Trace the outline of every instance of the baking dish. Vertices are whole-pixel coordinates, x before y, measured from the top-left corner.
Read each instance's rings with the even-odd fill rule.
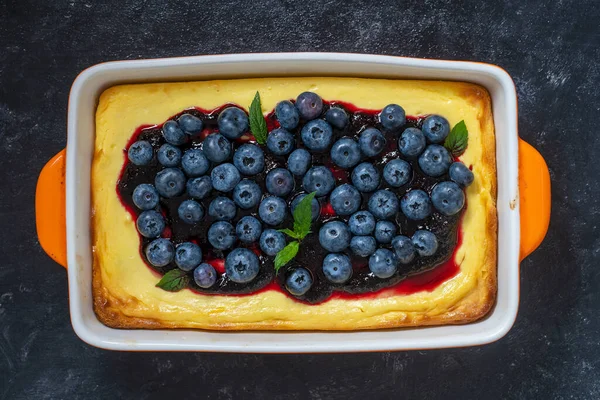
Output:
[[[518,138],[516,92],[510,76],[500,68],[480,63],[417,59],[372,55],[321,53],[281,53],[277,54],[247,54],[113,62],[97,65],[82,72],[74,82],[69,100],[67,152],[58,153],[44,168],[39,178],[36,199],[38,235],[42,246],[57,262],[68,266],[71,320],[75,331],[84,341],[99,347],[118,350],[183,350],[251,352],[325,352],[399,350],[465,346],[489,343],[502,337],[512,326],[517,313],[519,296],[519,262],[540,244],[548,227],[550,211],[550,185],[548,169],[541,155],[533,148]],[[496,306],[485,319],[466,325],[355,332],[214,332],[183,330],[120,330],[108,328],[98,321],[93,311],[91,286],[92,274],[90,226],[90,171],[93,148],[95,110],[100,92],[114,84],[143,82],[201,80],[267,76],[308,76],[346,76],[378,78],[456,80],[477,83],[487,88],[492,99],[496,139],[498,198],[498,291]]]

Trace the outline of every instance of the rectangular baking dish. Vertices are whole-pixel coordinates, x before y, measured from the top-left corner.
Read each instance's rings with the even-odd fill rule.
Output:
[[[519,299],[519,262],[540,244],[547,230],[550,212],[550,183],[548,169],[541,155],[518,137],[516,92],[511,77],[501,68],[489,64],[370,55],[330,53],[275,53],[271,54],[243,54],[110,62],[96,65],[83,71],[74,81],[69,98],[67,148],[50,160],[40,174],[36,196],[37,227],[40,244],[51,257],[68,269],[70,311],[73,328],[80,338],[93,346],[116,350],[257,352],[355,352],[441,348],[480,345],[498,340],[509,331],[516,317]],[[100,94],[110,86],[127,83],[182,81],[274,76],[341,76],[398,79],[424,79],[465,81],[483,85],[491,94],[496,135],[498,238],[498,288],[496,305],[487,317],[477,322],[465,325],[350,332],[216,332],[193,330],[121,330],[109,328],[98,321],[93,310],[92,287],[92,262],[90,224],[90,172],[94,146],[95,112]]]

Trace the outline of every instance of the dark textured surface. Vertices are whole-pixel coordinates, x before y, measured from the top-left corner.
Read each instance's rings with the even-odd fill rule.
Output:
[[[405,2],[383,0],[368,8],[355,1],[320,1],[315,3],[272,1],[244,6],[241,1],[200,2],[194,7],[150,0],[124,6],[121,1],[91,2],[1,1],[0,8],[0,257],[0,399],[183,398],[191,394],[212,398],[416,398],[561,398],[600,399],[600,189],[597,183],[600,167],[594,162],[600,148],[598,125],[600,118],[600,34],[598,2],[593,0],[483,2],[479,1]],[[522,263],[520,314],[512,331],[500,341],[483,347],[432,351],[333,355],[264,355],[121,353],[102,351],[84,344],[74,335],[69,321],[65,272],[43,253],[36,240],[34,218],[34,189],[38,173],[46,160],[65,146],[66,112],[69,87],[80,70],[101,61],[186,55],[262,51],[343,51],[482,61],[501,65],[513,76],[518,90],[520,135],[538,148],[547,159],[553,179],[553,204],[551,230],[541,248]]]

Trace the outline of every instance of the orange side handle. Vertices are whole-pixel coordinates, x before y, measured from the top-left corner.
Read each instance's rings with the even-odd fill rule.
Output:
[[[36,215],[36,223],[37,233],[40,244],[43,249],[51,258],[64,267],[67,268],[66,235],[66,212],[65,171],[66,149],[64,149],[54,156],[43,168],[39,176],[36,189],[35,201]]]
[[[542,242],[548,230],[550,220],[551,206],[551,187],[549,171],[547,164],[541,154],[531,145],[520,139],[519,142],[519,181],[520,203],[520,220],[521,232],[520,255],[521,261],[535,250]]]

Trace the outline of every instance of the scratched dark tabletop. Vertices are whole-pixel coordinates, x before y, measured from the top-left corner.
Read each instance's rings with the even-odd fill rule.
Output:
[[[242,1],[205,1],[194,6],[156,1],[137,1],[125,6],[122,1],[19,1],[0,1],[0,259],[0,399],[31,399],[204,398],[433,398],[600,399],[600,172],[600,24],[600,6],[595,0],[481,2],[477,1],[417,1],[381,0],[369,8],[356,1],[271,1],[244,5]],[[543,153],[551,169],[553,206],[550,230],[542,246],[522,263],[520,313],[509,335],[491,345],[461,349],[384,353],[321,355],[254,355],[186,353],[119,353],[92,348],[78,339],[70,326],[66,273],[40,249],[35,230],[34,193],[38,173],[46,161],[65,146],[67,100],[72,81],[84,68],[103,61],[221,53],[287,51],[338,51],[488,62],[502,66],[513,76],[519,94],[519,134]]]

